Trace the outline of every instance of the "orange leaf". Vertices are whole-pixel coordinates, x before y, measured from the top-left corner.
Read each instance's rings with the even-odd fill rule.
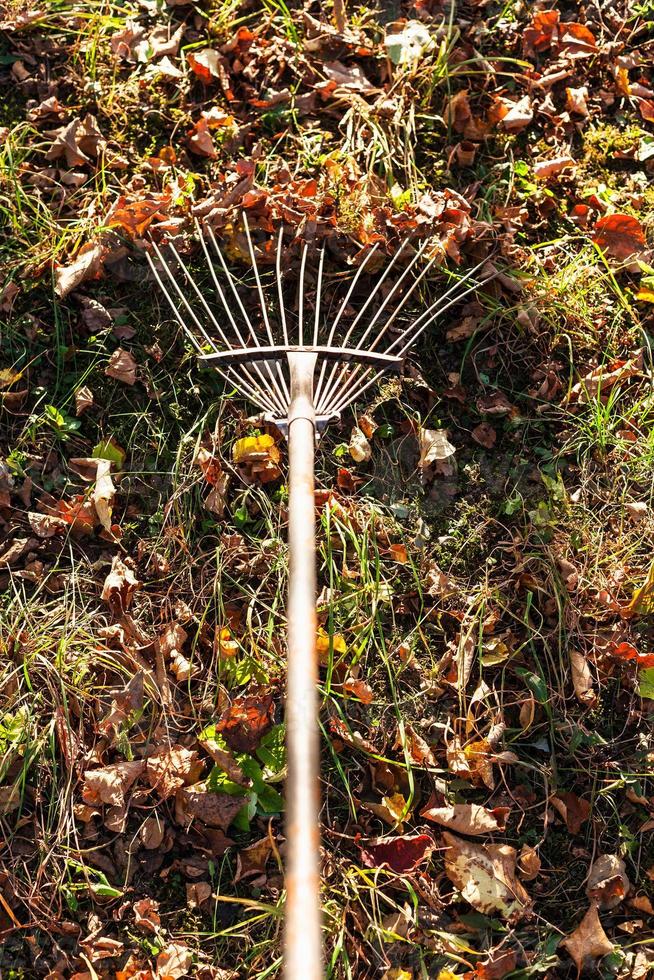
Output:
[[[601,217],[596,223],[593,241],[613,257],[620,259],[625,259],[632,255],[641,251],[646,245],[644,231],[639,221],[634,217],[627,214],[617,213]]]

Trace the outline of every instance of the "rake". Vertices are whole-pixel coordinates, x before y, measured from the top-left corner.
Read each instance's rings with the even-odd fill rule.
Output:
[[[260,409],[287,436],[289,461],[287,649],[286,730],[287,753],[284,977],[288,980],[318,980],[322,975],[319,810],[319,726],[316,595],[317,589],[314,484],[314,453],[318,434],[389,371],[399,370],[409,349],[441,314],[480,285],[473,277],[485,264],[485,259],[458,279],[415,317],[405,315],[411,299],[438,259],[428,256],[429,240],[414,248],[405,240],[370,287],[363,286],[365,270],[379,264],[378,244],[372,246],[350,280],[339,304],[324,303],[325,248],[311,256],[313,300],[308,303],[307,270],[310,248],[304,243],[290,303],[283,243],[285,228],[279,227],[272,287],[262,281],[247,215],[242,216],[251,270],[248,286],[229,267],[210,224],[195,227],[209,275],[209,291],[200,287],[172,242],[165,251],[152,241],[153,255],[146,254],[153,274],[179,323],[196,349],[200,359],[216,368],[227,383]],[[254,295],[257,313],[246,309],[248,295]]]

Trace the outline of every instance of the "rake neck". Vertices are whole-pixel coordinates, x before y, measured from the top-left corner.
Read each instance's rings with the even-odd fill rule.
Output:
[[[317,354],[308,351],[288,352],[291,399],[288,414],[289,479],[289,533],[288,653],[286,707],[286,727],[288,771],[286,789],[286,898],[284,980],[318,980],[322,975],[320,886],[319,787],[318,667],[316,645],[316,566],[314,472],[316,428],[312,386]]]

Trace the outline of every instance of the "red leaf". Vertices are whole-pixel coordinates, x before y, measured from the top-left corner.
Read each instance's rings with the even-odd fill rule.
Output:
[[[627,661],[631,660],[636,661],[639,668],[645,668],[654,667],[654,653],[641,653],[629,642],[624,641],[618,644],[612,644],[609,650],[610,654],[618,659]]]
[[[417,835],[388,838],[363,845],[359,845],[363,864],[368,867],[386,867],[398,874],[405,874],[416,869],[420,865],[428,859],[435,848],[435,842],[429,834],[417,834]]]
[[[245,695],[234,699],[231,706],[224,712],[216,727],[217,731],[223,734],[229,746],[233,751],[251,753],[257,748],[263,735],[271,727],[274,708],[272,695]]]
[[[612,256],[620,259],[624,259],[642,250],[646,244],[644,232],[640,222],[633,216],[621,213],[603,216],[596,223],[593,241]]]

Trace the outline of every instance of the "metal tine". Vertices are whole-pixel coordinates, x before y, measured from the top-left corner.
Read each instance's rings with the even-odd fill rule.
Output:
[[[282,279],[281,258],[283,239],[284,227],[282,223],[279,232],[276,259],[276,274],[280,314],[285,345],[289,347],[289,340],[284,299],[282,285]]]
[[[398,250],[392,258],[375,285],[371,293],[350,326],[341,345],[346,346],[353,332],[361,318],[381,287],[384,282],[402,253],[407,243],[406,238]],[[334,364],[322,395],[318,410],[321,411],[321,404],[325,403],[332,394],[335,386],[334,380],[338,369],[338,364]],[[346,369],[342,368],[340,373],[336,381],[336,385],[343,376]],[[419,255],[416,255],[411,265],[416,261]],[[426,247],[426,242],[422,250]]]
[[[378,243],[375,243],[366,256],[357,270],[344,299],[340,306],[336,316],[332,322],[327,341],[327,346],[331,346],[333,342],[338,325],[361,275],[369,261],[378,249]],[[317,406],[320,401],[323,382],[325,377],[327,362],[323,359],[318,383],[316,387],[315,400]]]
[[[398,356],[403,357],[408,350],[432,323],[450,307],[464,298],[480,286],[496,277],[500,273],[495,273],[481,282],[476,280],[462,291],[454,296],[446,303],[442,305],[444,299],[452,295],[453,290],[462,282],[460,278],[456,284],[448,290],[398,338],[393,343],[385,352],[390,353],[395,346],[411,334]],[[371,379],[354,391],[342,392],[340,398],[325,410],[325,414],[336,414],[356,400],[382,376],[383,371],[377,371]],[[470,275],[486,263],[487,257],[470,271]],[[416,331],[415,327],[427,316],[429,317]],[[373,368],[367,368],[366,373],[370,372]],[[463,281],[468,282],[468,275]]]
[[[279,410],[269,399],[268,395],[262,392],[256,385],[252,386],[237,375],[232,376],[230,369],[217,368],[219,372],[229,384],[234,386],[265,411],[275,412]],[[203,353],[202,347],[189,329],[170,293],[166,287],[150,255],[146,252],[146,258],[155,278],[177,321],[198,352]],[[190,315],[214,351],[219,352],[212,338],[208,335],[188,304],[162,254],[154,242],[151,243],[169,279],[185,305]]]
[[[226,347],[231,347],[230,342],[215,315],[181,257],[172,243],[169,243],[169,247],[177,262],[183,271],[190,286],[205,310],[212,324]],[[258,388],[257,382],[246,366],[243,371],[249,379],[255,390]],[[242,344],[242,338],[235,324],[234,325],[237,335]],[[257,371],[265,387],[265,380],[261,372]],[[203,251],[207,248],[202,237],[200,238],[203,245]],[[208,263],[211,272],[213,273],[213,267],[212,263]]]
[[[316,293],[314,330],[313,339],[313,346],[318,347],[318,340],[319,326],[321,307],[321,299],[323,272],[325,249],[324,244],[320,253]]]
[[[196,232],[200,242],[210,274],[225,311],[238,340],[242,347],[247,346],[227,302],[221,285],[216,273],[214,263],[211,259],[201,227],[197,219],[195,219]],[[209,305],[180,259],[182,265],[195,291],[228,349],[232,345]],[[248,366],[242,369],[255,389],[259,388],[259,380],[265,391],[270,386],[258,364],[253,362],[252,369],[258,377],[258,382],[253,376]],[[285,411],[283,399],[279,397],[279,403],[273,409],[274,413]],[[267,395],[267,401],[271,402],[270,394]],[[258,340],[254,334],[255,341],[258,345]]]
[[[403,356],[410,346],[422,333],[424,329],[454,303],[457,302],[480,284],[476,282],[462,293],[457,292],[462,282],[468,282],[470,277],[487,262],[489,258],[485,258],[451,286],[422,314],[386,349],[385,353],[392,353],[395,347],[411,334],[412,336],[398,356]],[[359,391],[351,398],[343,399],[353,389],[353,383],[359,378],[359,385],[363,382],[370,369],[366,369],[362,374],[360,365],[357,365],[351,373],[346,382],[344,388],[340,391],[338,400],[339,406],[335,411],[341,410],[347,404],[359,396]],[[371,346],[373,350],[381,338],[387,331],[394,317],[400,312],[411,293],[420,280],[433,264],[432,259],[421,274],[387,323]],[[444,305],[444,301],[454,293],[455,295],[451,302]],[[431,316],[431,318],[421,327],[421,322]],[[326,409],[322,405],[320,410],[326,413]],[[377,378],[382,375],[378,373]]]
[[[261,346],[251,321],[244,307],[235,285],[234,278],[228,268],[221,250],[217,242],[211,226],[207,225],[210,239],[229,283],[232,293],[256,346]],[[289,395],[287,390],[284,395],[279,387],[269,363],[265,362],[268,380],[273,386],[281,404],[284,406],[280,416],[285,417],[288,404]],[[221,299],[231,322],[235,323],[232,316],[222,290],[219,290]],[[261,373],[262,381],[265,385],[265,380]]]
[[[304,328],[303,324],[304,302],[304,283],[306,262],[308,245],[305,241],[303,248],[300,267],[298,302],[298,332],[299,346],[304,346]]]

